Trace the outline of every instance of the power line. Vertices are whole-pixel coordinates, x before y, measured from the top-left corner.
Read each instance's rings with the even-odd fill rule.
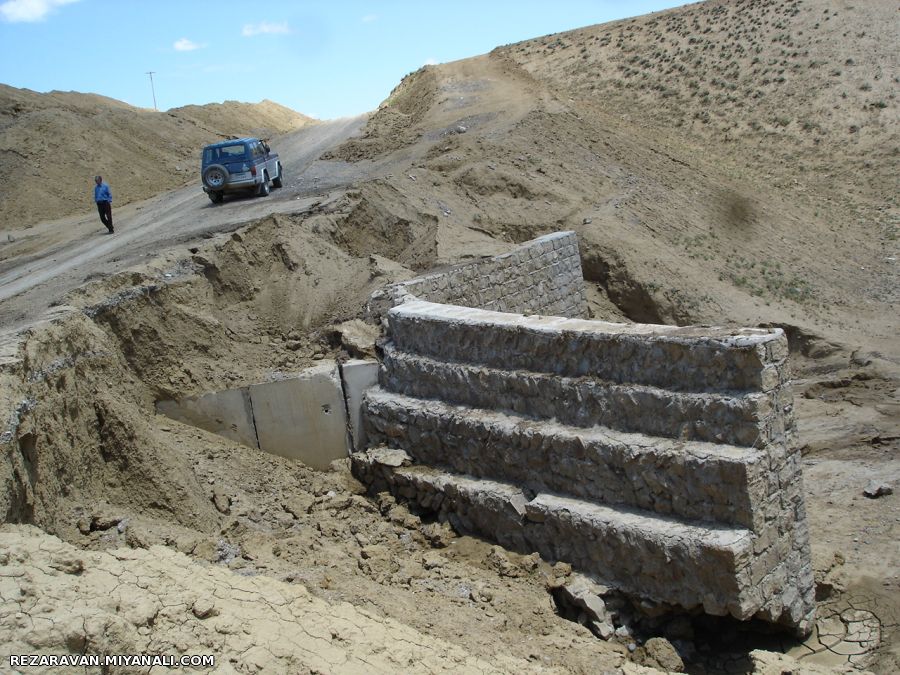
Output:
[[[152,95],[153,95],[154,109],[158,111],[158,109],[155,94],[155,90],[153,80],[153,75],[156,71],[147,71],[146,74],[148,74],[150,79]]]

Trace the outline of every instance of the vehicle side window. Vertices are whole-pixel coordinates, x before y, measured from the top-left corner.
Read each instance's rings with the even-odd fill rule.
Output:
[[[255,158],[259,158],[264,157],[264,151],[259,143],[254,142],[252,146],[252,156]]]

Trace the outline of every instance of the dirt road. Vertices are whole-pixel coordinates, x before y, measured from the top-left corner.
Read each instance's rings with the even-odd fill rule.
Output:
[[[0,326],[4,332],[15,332],[33,322],[68,292],[90,279],[115,273],[135,264],[145,258],[216,232],[228,231],[247,221],[277,212],[303,212],[329,190],[348,185],[366,175],[371,167],[365,163],[349,164],[337,161],[319,161],[320,154],[360,131],[367,115],[315,124],[272,141],[272,145],[279,153],[285,169],[285,187],[266,198],[231,197],[222,205],[213,206],[201,191],[199,179],[188,186],[113,210],[117,233],[107,236],[93,211],[59,221],[42,223],[26,231],[25,236],[11,235],[0,246]],[[115,192],[116,179],[113,175],[112,186]]]

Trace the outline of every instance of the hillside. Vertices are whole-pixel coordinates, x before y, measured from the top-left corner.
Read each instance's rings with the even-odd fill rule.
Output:
[[[179,119],[183,119],[194,123],[199,127],[208,129],[217,133],[225,131],[229,134],[241,134],[262,137],[291,132],[313,122],[315,120],[267,99],[255,104],[232,101],[202,105],[191,105],[172,109],[167,112]]]
[[[896,171],[900,150],[900,128],[896,95],[900,74],[898,67],[897,7],[889,2],[854,3],[841,0],[740,0],[708,2],[642,17],[531,40],[499,50],[560,93],[583,103],[595,104],[609,114],[626,115],[631,124],[669,130],[688,141],[699,142],[736,167],[752,169],[775,187],[800,187],[838,203],[860,191],[864,197],[893,199],[897,186]]]
[[[102,96],[69,92],[37,93],[0,84],[0,182],[15,189],[4,190],[0,207],[0,229],[18,229],[42,220],[53,219],[91,208],[92,176],[99,173],[109,178],[117,205],[143,199],[195,179],[200,146],[233,135],[271,135],[289,132],[311,123],[311,119],[268,100],[255,104],[232,102],[188,107],[159,112],[137,108]]]
[[[511,242],[554,229],[575,229],[584,240],[586,276],[598,286],[600,304],[631,320],[685,324],[690,322],[781,323],[839,340],[891,343],[896,331],[884,311],[900,298],[896,281],[897,191],[897,105],[890,88],[896,75],[897,38],[889,32],[894,11],[882,2],[844,11],[841,1],[708,2],[621,22],[582,29],[496,49],[490,55],[424,69],[406,78],[379,109],[361,138],[349,141],[334,155],[349,160],[395,155],[411,156],[418,175],[454,214],[440,218]],[[796,56],[781,56],[778,67],[767,65],[789,47]],[[725,89],[715,89],[727,72],[735,75]],[[853,57],[845,35],[868,35],[853,41]],[[418,191],[399,180],[403,193]],[[805,130],[803,120],[813,120],[815,128]]]

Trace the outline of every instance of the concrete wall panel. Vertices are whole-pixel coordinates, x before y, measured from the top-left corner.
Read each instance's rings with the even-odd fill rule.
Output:
[[[210,393],[202,396],[175,400],[159,401],[156,405],[157,412],[176,420],[211,432],[252,447],[258,447],[256,432],[254,426],[247,388]]]
[[[260,449],[273,454],[299,460],[316,469],[325,470],[333,460],[348,457],[347,418],[341,384],[336,364],[331,363],[303,371],[294,378],[250,386],[249,390]]]
[[[341,376],[350,424],[352,449],[357,451],[365,448],[366,439],[363,424],[363,397],[366,391],[377,384],[379,368],[379,363],[374,360],[351,360],[341,365]]]

